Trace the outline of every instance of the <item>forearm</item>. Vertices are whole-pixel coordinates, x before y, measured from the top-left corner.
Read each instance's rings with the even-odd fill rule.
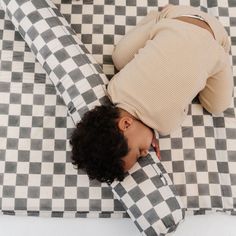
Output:
[[[132,29],[119,41],[115,48],[113,52],[112,57],[115,67],[119,70],[123,68],[127,63],[133,59],[135,54],[137,53],[139,49],[144,47],[146,42],[147,41],[149,37],[149,33],[151,29],[156,23],[159,16],[159,12],[157,11],[152,11],[145,17]]]
[[[119,41],[114,50],[112,56],[113,61],[115,66],[118,70],[122,69],[125,65],[133,59],[135,55],[139,50],[139,49],[144,47],[147,41],[150,37],[150,32],[152,28],[163,16],[162,12],[168,10],[168,8],[172,6],[173,5],[169,4],[162,7],[161,6],[161,11],[155,10],[150,11],[147,16],[146,16],[131,30]]]

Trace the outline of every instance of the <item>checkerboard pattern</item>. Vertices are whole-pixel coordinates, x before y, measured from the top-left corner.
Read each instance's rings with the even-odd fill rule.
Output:
[[[179,223],[183,221],[185,214],[180,197],[178,196],[171,180],[160,162],[155,163],[151,156],[144,158],[140,158],[138,162],[127,173],[123,182],[115,181],[111,184],[114,195],[119,199],[139,230],[144,235],[165,235],[174,231],[178,228]]]
[[[0,45],[1,51],[0,78],[0,204],[3,213],[9,214],[48,215],[54,216],[83,217],[128,217],[124,208],[118,200],[114,199],[111,188],[96,181],[90,181],[85,173],[79,170],[79,175],[70,163],[70,150],[68,139],[74,125],[62,100],[58,95],[54,86],[19,34],[14,28],[8,17],[0,9]],[[235,216],[236,190],[236,89],[234,89],[234,97],[230,108],[220,116],[212,116],[202,109],[196,98],[190,106],[189,113],[181,128],[167,137],[160,137],[162,164],[173,181],[187,214],[206,214],[213,211],[223,211]],[[148,11],[157,7],[156,1],[131,0],[127,1],[90,0],[78,1],[53,0],[57,7],[75,31],[77,35],[88,50],[98,62],[109,79],[116,72],[112,63],[111,54],[114,46],[128,30],[132,28]],[[236,25],[235,21],[236,7],[235,1],[167,0],[161,0],[157,3],[162,6],[169,3],[195,6],[218,17],[229,33],[232,44],[231,51],[233,70],[235,77],[236,61]],[[151,151],[152,160],[157,161],[155,155]]]
[[[1,4],[7,14],[14,25],[26,42],[48,75],[68,109],[68,111],[75,123],[77,123],[85,113],[96,105],[106,102],[107,98],[105,94],[105,85],[109,82],[96,62],[78,38],[65,19],[60,13],[53,3],[49,0],[37,1],[12,1],[2,0]]]
[[[41,0],[40,3],[35,0],[20,2],[3,0],[2,5],[5,11],[13,23],[35,55],[39,62],[43,67],[64,101],[69,110],[71,116],[75,123],[80,119],[84,112],[88,111],[88,107],[93,108],[96,102],[101,105],[100,96],[103,100],[106,96],[105,91],[101,90],[101,85],[104,85],[102,78],[106,78],[104,74],[100,75],[101,69],[97,70],[95,66],[94,60],[90,61],[88,56],[84,53],[82,44],[77,38],[78,44],[71,36],[72,29],[59,18],[64,19],[56,9],[51,7],[52,3]],[[184,217],[184,211],[181,206],[180,199],[177,200],[172,190],[174,187],[170,180],[168,185],[167,181],[163,184],[161,179],[165,178],[160,170],[151,157],[145,159],[147,167],[142,165],[138,171],[128,176],[122,183],[118,182],[116,186],[112,185],[112,191],[121,198],[118,198],[126,209],[128,214],[132,216],[133,220],[141,232],[146,235],[157,235],[169,233],[175,230]],[[128,191],[125,196],[119,196],[123,193],[123,189]],[[130,178],[137,184],[130,186]],[[133,200],[132,205],[130,205],[129,198]],[[74,114],[79,115],[79,117],[74,116]]]

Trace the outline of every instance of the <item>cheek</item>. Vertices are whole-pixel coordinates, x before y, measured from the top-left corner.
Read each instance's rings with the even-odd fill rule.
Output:
[[[124,161],[125,159],[125,165],[127,169],[129,169],[136,163],[137,159],[137,152],[135,148],[132,148],[129,153],[125,158]]]
[[[149,149],[150,146],[153,138],[153,135],[149,130],[144,133],[143,134],[141,139],[140,142],[141,147],[143,147],[145,149]]]
[[[136,162],[136,157],[135,159],[130,157],[126,158],[125,158],[124,162],[125,160],[125,166],[124,167],[125,171],[127,171],[132,168],[132,167]]]
[[[131,167],[136,163],[137,159],[136,155],[132,155],[132,157],[130,157],[129,162],[129,163]]]

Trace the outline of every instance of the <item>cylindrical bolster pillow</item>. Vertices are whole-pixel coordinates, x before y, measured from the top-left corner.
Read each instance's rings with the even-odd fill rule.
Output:
[[[105,92],[105,85],[109,82],[97,62],[93,58],[79,39],[76,34],[71,28],[68,23],[53,3],[49,0],[1,0],[1,5],[13,23],[16,28],[29,46],[55,86],[58,93],[62,98],[66,105],[74,123],[78,122],[86,111],[93,109],[95,105],[99,105],[108,102]]]
[[[105,94],[105,85],[109,82],[100,67],[89,53],[52,2],[48,0],[0,0],[1,5],[31,49],[55,86],[57,91],[64,101],[75,124],[80,120],[84,113],[91,109],[96,105],[107,103],[108,99]],[[175,230],[178,224],[184,217],[184,212],[181,207],[180,198],[174,193],[174,187],[168,175],[160,163],[155,164],[152,158],[141,158],[129,172],[123,182],[113,182],[111,186],[112,190],[115,195],[121,202],[141,232],[146,235],[162,235]]]
[[[169,176],[160,162],[155,163],[150,154],[148,157],[140,158],[136,164],[126,173],[125,179],[123,182],[115,181],[111,184],[112,190],[117,199],[119,199],[129,215],[143,235],[152,236],[162,236],[175,231],[179,223],[183,221],[185,215],[185,211],[182,207],[181,199],[177,194],[174,186]]]

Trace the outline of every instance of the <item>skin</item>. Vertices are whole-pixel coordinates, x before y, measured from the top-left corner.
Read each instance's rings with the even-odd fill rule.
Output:
[[[192,24],[194,24],[207,30],[211,33],[214,38],[215,38],[215,36],[212,30],[209,25],[205,22],[201,21],[201,20],[189,17],[184,16],[180,16],[180,17],[173,18],[176,19]],[[161,8],[160,10],[162,11],[166,8],[170,6],[173,6],[173,4],[168,4],[162,7]]]
[[[148,155],[148,151],[151,146],[154,148],[158,157],[160,156],[160,153],[157,139],[155,137],[153,130],[149,127],[147,126],[139,120],[126,111],[122,109],[120,109],[120,116],[118,120],[118,126],[121,131],[122,131],[128,142],[128,145],[130,150],[128,154],[124,158],[123,156],[124,164],[124,170],[127,171],[133,166],[140,157],[145,157]]]
[[[193,24],[198,26],[209,31],[212,35],[215,38],[214,34],[212,30],[207,23],[204,22],[198,19],[193,18],[189,17],[182,16],[180,17],[173,18],[176,19],[183,21],[187,23]]]

